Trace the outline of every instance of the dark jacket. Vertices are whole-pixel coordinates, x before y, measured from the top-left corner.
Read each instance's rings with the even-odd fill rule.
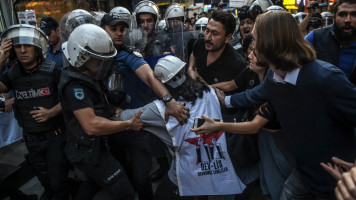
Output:
[[[334,26],[328,26],[328,27],[317,29],[313,31],[313,45],[316,51],[318,59],[323,61],[328,62],[336,66],[339,66],[340,49],[340,45],[337,40],[335,36],[334,30]],[[355,86],[356,84],[356,63],[354,60],[352,71],[350,76],[349,79]]]
[[[283,132],[288,144],[296,159],[297,165],[304,183],[308,185],[312,190],[323,193],[332,193],[337,182],[324,170],[320,166],[320,162],[332,162],[331,158],[335,156],[350,162],[353,162],[356,157],[356,147],[354,127],[356,127],[356,88],[349,81],[341,70],[330,64],[319,60],[316,60],[303,66],[299,73],[296,85],[278,83],[273,80],[273,72],[269,70],[263,83],[255,88],[241,93],[237,93],[231,96],[231,105],[238,107],[245,107],[253,105],[258,105],[268,100],[271,102],[280,121]]]

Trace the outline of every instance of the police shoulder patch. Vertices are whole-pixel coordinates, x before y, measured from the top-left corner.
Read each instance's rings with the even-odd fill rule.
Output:
[[[84,92],[82,88],[74,88],[74,95],[76,99],[80,100],[84,99]]]

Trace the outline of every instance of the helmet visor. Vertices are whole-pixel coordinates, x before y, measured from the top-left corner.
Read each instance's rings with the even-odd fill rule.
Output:
[[[68,24],[66,28],[69,33],[70,33],[77,27],[83,24],[95,24],[94,18],[92,16],[88,15],[79,15],[81,16],[77,16],[73,18],[68,21]]]
[[[92,71],[94,80],[104,80],[107,76],[112,64],[113,59],[103,60],[91,57],[87,62],[86,65]]]
[[[195,28],[195,34],[197,38],[203,38],[205,33],[206,27],[206,25],[196,25]]]
[[[124,82],[125,78],[123,74],[116,72],[113,71],[108,77],[107,82],[107,89],[110,91],[124,91]]]
[[[47,52],[47,38],[45,34],[41,31],[34,27],[33,28],[28,26],[15,25],[11,27],[9,27],[9,29],[2,34],[2,39],[6,37],[6,38],[11,40],[13,44],[13,45],[24,44],[28,44],[33,45],[41,49],[42,51],[44,58]]]
[[[324,17],[322,21],[323,23],[324,28],[326,26],[332,25],[333,23],[333,19],[330,17],[325,17],[325,19]]]

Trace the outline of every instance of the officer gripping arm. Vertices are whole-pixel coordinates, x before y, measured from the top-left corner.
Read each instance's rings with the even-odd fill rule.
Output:
[[[101,80],[106,76],[110,68],[109,64],[117,53],[108,34],[104,30],[92,25],[86,24],[80,29],[74,31],[69,38],[68,42],[63,44],[64,53],[71,65],[68,70],[63,74],[60,85],[60,95],[64,109],[64,115],[69,127],[72,127],[71,120],[77,120],[84,131],[89,135],[105,135],[129,129],[136,130],[141,130],[143,123],[139,118],[143,111],[139,112],[129,120],[125,121],[112,121],[108,119],[105,109],[107,107],[103,92],[100,87]],[[79,30],[90,32],[84,38]],[[97,40],[97,35],[101,35],[100,41]],[[86,41],[91,41],[90,44]]]
[[[137,67],[129,66],[141,80],[149,86],[153,90],[155,94],[165,102],[167,108],[165,115],[165,121],[168,122],[168,116],[173,115],[182,125],[187,119],[187,114],[189,117],[189,109],[178,102],[174,99],[162,83],[156,79],[151,69],[148,64],[144,63]],[[129,27],[131,15],[127,13],[127,17],[122,17],[126,15],[118,13],[107,13],[102,19],[101,23],[101,27],[109,34],[116,48],[119,50],[124,48],[125,36],[125,32]],[[126,55],[124,59],[127,61]]]

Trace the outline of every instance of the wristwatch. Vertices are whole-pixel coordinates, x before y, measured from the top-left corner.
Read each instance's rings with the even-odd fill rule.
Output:
[[[168,93],[167,93],[163,95],[162,100],[166,103],[172,100],[174,98]]]

